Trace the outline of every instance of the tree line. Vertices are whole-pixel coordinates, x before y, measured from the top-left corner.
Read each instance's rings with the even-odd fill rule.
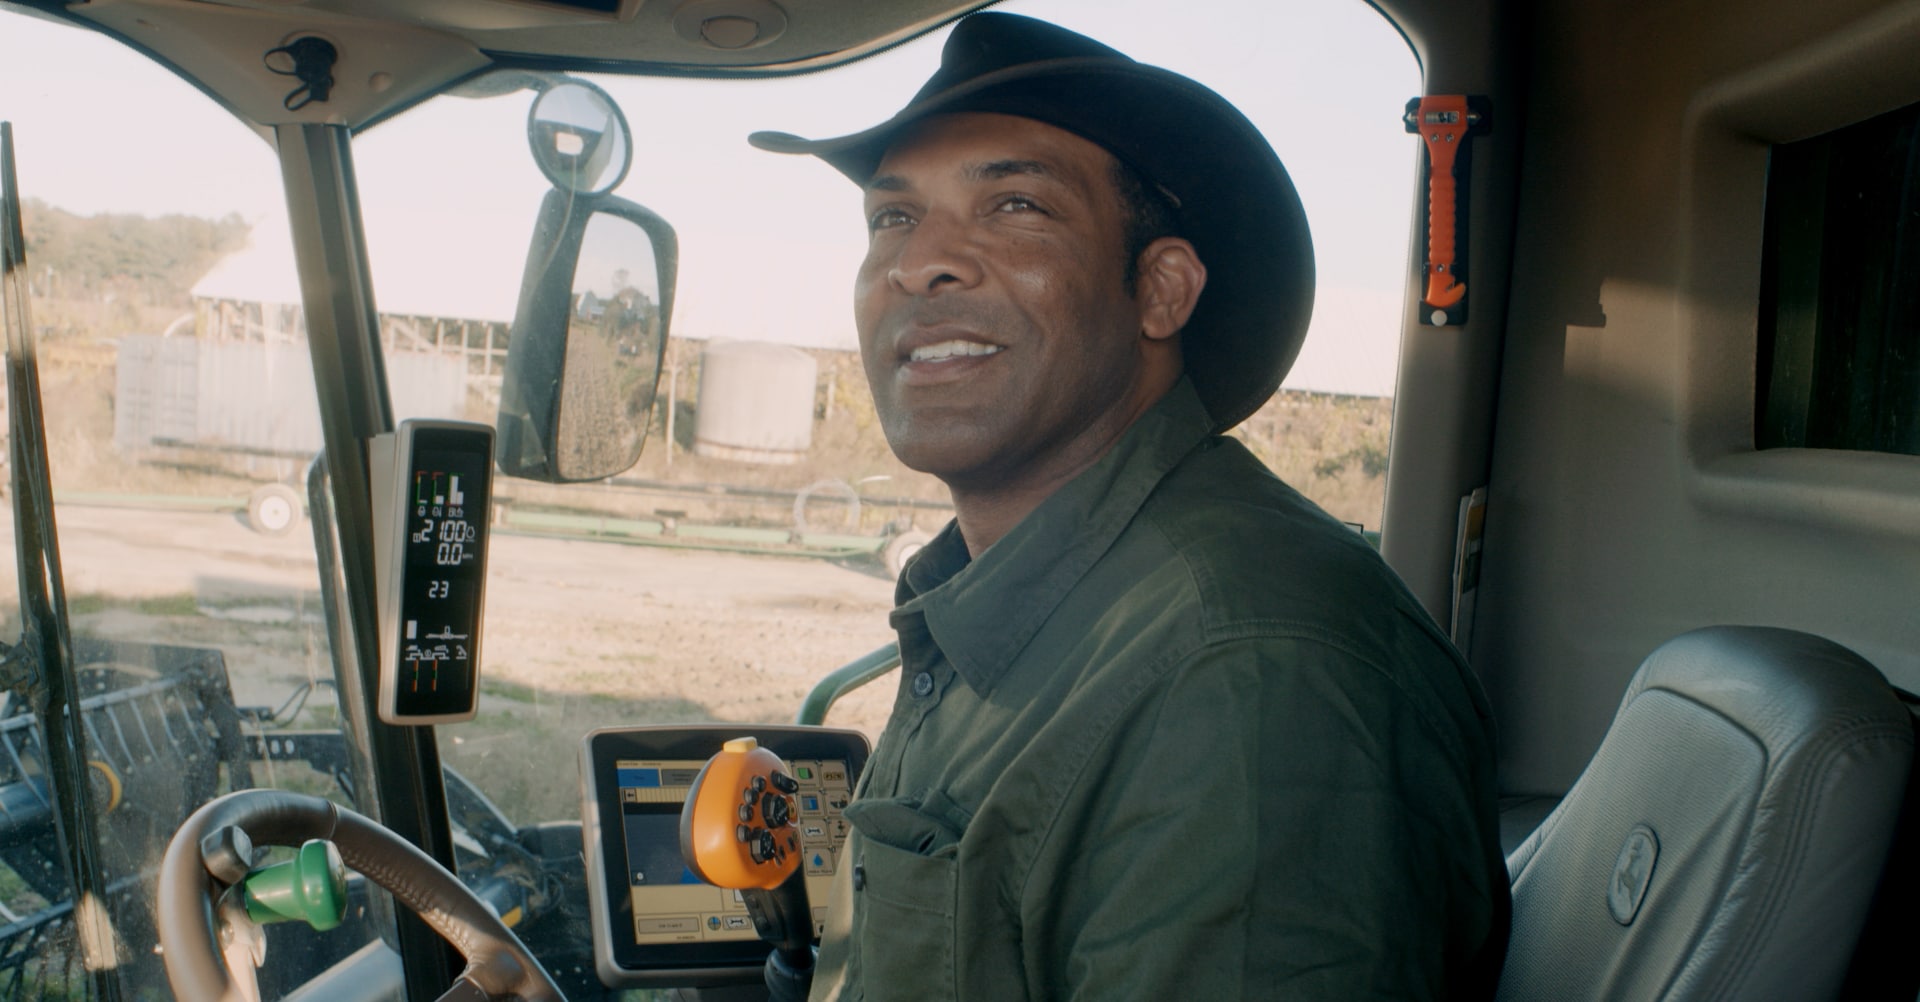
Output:
[[[180,214],[150,217],[127,213],[106,213],[84,216],[29,198],[21,205],[30,293],[42,300],[180,308],[190,305],[190,289],[219,259],[244,246],[250,225],[235,212],[217,220]]]

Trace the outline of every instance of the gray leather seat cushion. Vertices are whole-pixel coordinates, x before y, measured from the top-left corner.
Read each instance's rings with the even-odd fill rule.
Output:
[[[1806,634],[1771,628],[1715,627],[1684,634],[1654,651],[1637,671],[1601,747],[1567,797],[1508,859],[1515,908],[1510,946],[1498,997],[1503,1000],[1821,1000],[1836,996],[1890,846],[1914,749],[1908,712],[1875,668],[1845,648]]]

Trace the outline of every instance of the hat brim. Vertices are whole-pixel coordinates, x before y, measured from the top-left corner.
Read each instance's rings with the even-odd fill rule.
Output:
[[[778,132],[755,132],[749,142],[766,151],[819,156],[862,187],[871,179],[890,145],[903,129],[935,114],[988,111],[1038,120],[1095,142],[1175,197],[1180,233],[1191,242],[1208,272],[1207,285],[1181,337],[1186,368],[1219,433],[1255,412],[1277,389],[1300,350],[1311,315],[1314,285],[1312,244],[1304,209],[1284,166],[1260,132],[1224,98],[1185,76],[1128,60],[1108,58],[1065,58],[1030,62],[977,76],[913,102],[882,124],[848,135],[814,141]]]

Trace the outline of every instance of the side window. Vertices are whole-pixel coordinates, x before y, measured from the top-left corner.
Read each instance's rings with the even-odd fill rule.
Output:
[[[1420,69],[1405,40],[1371,3],[1237,5],[1211,14],[1199,3],[1176,19],[1149,13],[1146,5],[1081,4],[1062,0],[1014,0],[997,8],[1040,17],[1099,39],[1139,60],[1187,74],[1218,91],[1247,115],[1280,154],[1306,206],[1315,246],[1317,288],[1310,334],[1279,393],[1232,432],[1286,482],[1341,520],[1372,533],[1381,530],[1409,244],[1419,146],[1401,124],[1405,101],[1421,93]]]
[[[258,266],[263,256],[289,258],[287,231],[257,223],[282,198],[274,155],[262,140],[188,84],[114,41],[59,24],[0,14],[0,117],[13,120],[26,243],[26,311],[36,349],[45,434],[92,809],[90,837],[70,825],[64,834],[100,875],[80,901],[55,819],[82,795],[50,766],[58,739],[17,672],[0,708],[0,996],[87,999],[93,978],[118,980],[122,998],[170,999],[156,939],[155,874],[173,831],[203,802],[239,788],[276,786],[354,803],[348,737],[339,728],[325,604],[306,507],[308,466],[320,446],[317,404],[292,274]],[[297,923],[269,927],[261,997],[277,1000],[381,936],[363,881],[352,879],[347,924],[324,935]],[[14,589],[17,526],[6,520],[0,581]],[[11,601],[2,640],[13,645],[26,628]],[[11,495],[28,473],[9,464]]]
[[[1756,415],[1756,445],[1760,448],[1801,447],[1920,454],[1920,105],[1914,105],[1811,139],[1773,147],[1767,192]]]
[[[1367,2],[1261,6],[1235,9],[1237,48],[1206,32],[1184,37],[1116,39],[1115,46],[1148,63],[1158,62],[1209,84],[1244,110],[1282,157],[1303,199],[1313,231],[1317,276],[1313,321],[1300,355],[1275,397],[1233,432],[1283,480],[1341,520],[1374,536],[1381,531],[1401,333],[1419,144],[1405,132],[1400,116],[1407,100],[1422,93],[1421,71],[1405,40],[1382,14]],[[1064,5],[1035,4],[1038,16],[1068,18]],[[1091,21],[1079,28],[1099,36],[1101,24]]]

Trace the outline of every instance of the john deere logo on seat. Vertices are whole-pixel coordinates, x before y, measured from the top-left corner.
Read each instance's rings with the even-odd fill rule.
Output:
[[[1631,829],[1619,853],[1608,884],[1608,905],[1613,918],[1623,926],[1632,924],[1647,892],[1659,851],[1658,839],[1650,827],[1642,823]]]

